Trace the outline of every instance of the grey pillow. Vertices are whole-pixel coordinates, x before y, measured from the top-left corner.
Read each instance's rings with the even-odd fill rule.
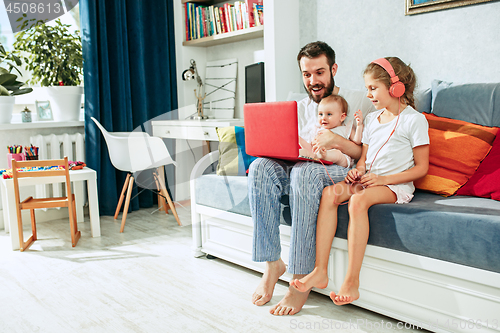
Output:
[[[500,83],[481,83],[459,84],[437,80],[434,80],[431,85],[432,93],[432,113],[438,116],[443,117],[461,120],[486,126],[500,126]]]

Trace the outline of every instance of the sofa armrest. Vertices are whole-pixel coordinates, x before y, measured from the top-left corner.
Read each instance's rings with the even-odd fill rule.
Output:
[[[191,184],[196,178],[200,177],[209,166],[216,162],[218,162],[219,156],[219,152],[220,151],[216,150],[204,156],[197,162],[192,170],[190,177]]]
[[[196,258],[205,254],[201,250],[202,243],[201,228],[201,220],[199,215],[196,210],[196,201],[195,180],[202,175],[207,168],[214,163],[218,162],[219,156],[219,151],[217,150],[208,154],[203,157],[197,162],[192,170],[190,177],[191,209],[192,226],[193,250],[193,254]]]

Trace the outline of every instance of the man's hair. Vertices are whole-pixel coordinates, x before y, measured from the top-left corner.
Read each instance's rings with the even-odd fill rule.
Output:
[[[326,43],[321,41],[318,41],[309,43],[302,48],[299,52],[297,59],[300,70],[300,61],[302,57],[306,57],[310,59],[316,58],[324,54],[326,56],[329,67],[332,68],[333,64],[335,64],[335,53],[333,49]]]
[[[346,100],[342,96],[333,94],[323,98],[320,102],[321,103],[329,103],[336,102],[340,104],[342,113],[346,115],[348,114],[348,104]]]

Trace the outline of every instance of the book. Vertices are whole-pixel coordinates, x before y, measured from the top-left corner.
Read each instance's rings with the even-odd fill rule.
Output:
[[[188,12],[188,8],[187,10],[188,3],[184,3],[183,6],[184,11],[185,27],[185,35],[186,41],[190,40],[189,29]]]
[[[258,18],[259,17],[255,15],[255,5],[259,4],[262,5],[262,0],[245,0],[247,10],[249,19],[249,25],[250,27],[254,27],[260,25]]]
[[[236,21],[237,30],[239,30],[243,29],[242,17],[241,12],[241,3],[240,1],[236,1],[234,4],[235,7]]]

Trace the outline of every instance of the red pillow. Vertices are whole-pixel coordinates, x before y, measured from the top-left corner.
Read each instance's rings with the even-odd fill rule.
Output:
[[[489,198],[496,200],[500,200],[500,132],[499,132],[487,157],[483,160],[478,168],[466,184],[457,191],[457,195],[462,195],[475,196]]]

